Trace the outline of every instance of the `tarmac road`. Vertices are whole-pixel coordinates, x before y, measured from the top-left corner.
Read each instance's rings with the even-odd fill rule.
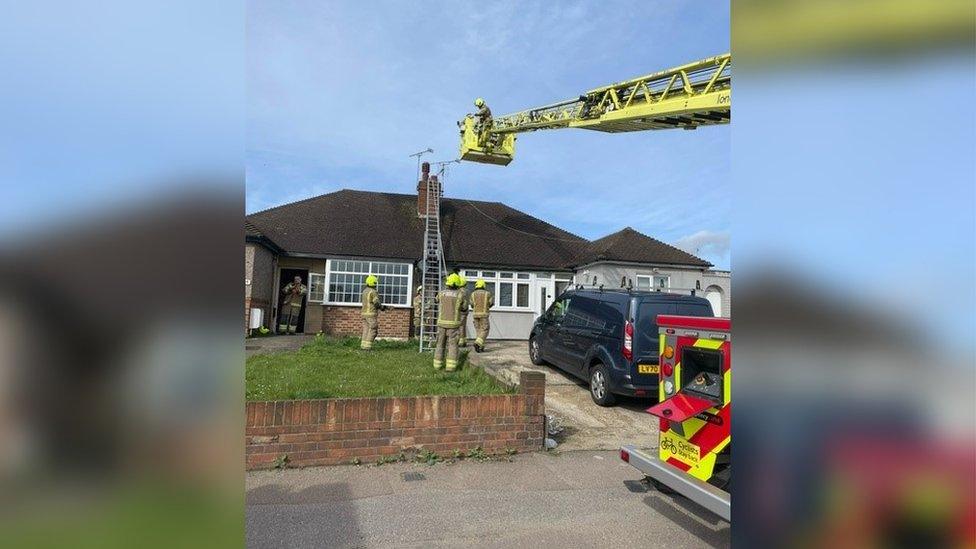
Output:
[[[247,473],[246,482],[246,540],[248,547],[521,547],[728,547],[730,525],[686,500],[661,494],[640,484],[641,473],[620,461],[617,452],[578,451],[558,454],[537,453],[515,456],[508,460],[485,462],[464,461],[453,464],[395,464],[380,466],[344,466]],[[423,480],[405,480],[404,474],[421,473]]]

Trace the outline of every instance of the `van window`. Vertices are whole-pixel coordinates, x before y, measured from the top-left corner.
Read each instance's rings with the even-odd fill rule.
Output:
[[[676,309],[674,304],[663,302],[651,302],[640,303],[636,320],[636,330],[643,334],[647,334],[652,339],[657,339],[658,335],[658,327],[656,321],[658,315],[663,314],[675,314]]]
[[[677,303],[677,315],[690,316],[709,317],[714,316],[710,303]]]
[[[571,300],[570,296],[562,299],[558,299],[550,308],[550,312],[549,313],[552,321],[557,323],[562,321],[566,314],[567,309]]]
[[[578,298],[573,300],[573,305],[566,317],[564,326],[592,330],[605,334],[612,331],[621,325],[618,311],[612,305],[596,299]]]

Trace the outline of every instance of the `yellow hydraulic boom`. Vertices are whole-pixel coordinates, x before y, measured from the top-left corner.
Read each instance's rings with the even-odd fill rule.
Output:
[[[458,123],[461,135],[460,158],[463,160],[507,166],[513,159],[517,133],[558,128],[579,128],[613,133],[677,128],[694,129],[700,126],[729,123],[731,107],[731,54],[727,53],[630,80],[594,89],[576,98],[495,118],[481,128],[472,113]]]

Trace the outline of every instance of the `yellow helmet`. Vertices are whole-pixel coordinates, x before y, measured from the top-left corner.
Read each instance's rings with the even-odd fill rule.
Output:
[[[480,97],[476,99],[474,103],[476,107],[480,107],[484,105],[485,102],[484,102],[483,98],[480,98]]]
[[[478,289],[482,289],[486,288],[486,283],[483,279],[478,279],[475,283],[475,288]]]
[[[465,277],[463,275],[457,274],[458,280],[458,286],[459,288],[463,287],[467,285],[467,281]]]
[[[376,276],[374,275],[368,275],[365,280],[365,283],[367,287],[376,287],[378,280]]]
[[[446,277],[446,286],[450,288],[454,288],[458,286],[459,281],[459,277],[456,273],[452,273]]]

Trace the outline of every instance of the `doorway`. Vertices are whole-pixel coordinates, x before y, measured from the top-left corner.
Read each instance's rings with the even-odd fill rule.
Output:
[[[301,277],[303,283],[307,288],[309,284],[307,269],[280,269],[278,285],[276,289],[278,306],[275,310],[275,330],[277,330],[278,315],[281,309],[281,305],[284,295],[280,292],[288,283],[292,282],[295,276]],[[303,303],[297,325],[297,333],[304,333],[304,330],[308,296],[307,293],[303,298]]]
[[[556,296],[554,286],[552,279],[536,278],[538,296],[537,309],[535,312],[535,318],[537,318],[543,314],[544,314]]]

